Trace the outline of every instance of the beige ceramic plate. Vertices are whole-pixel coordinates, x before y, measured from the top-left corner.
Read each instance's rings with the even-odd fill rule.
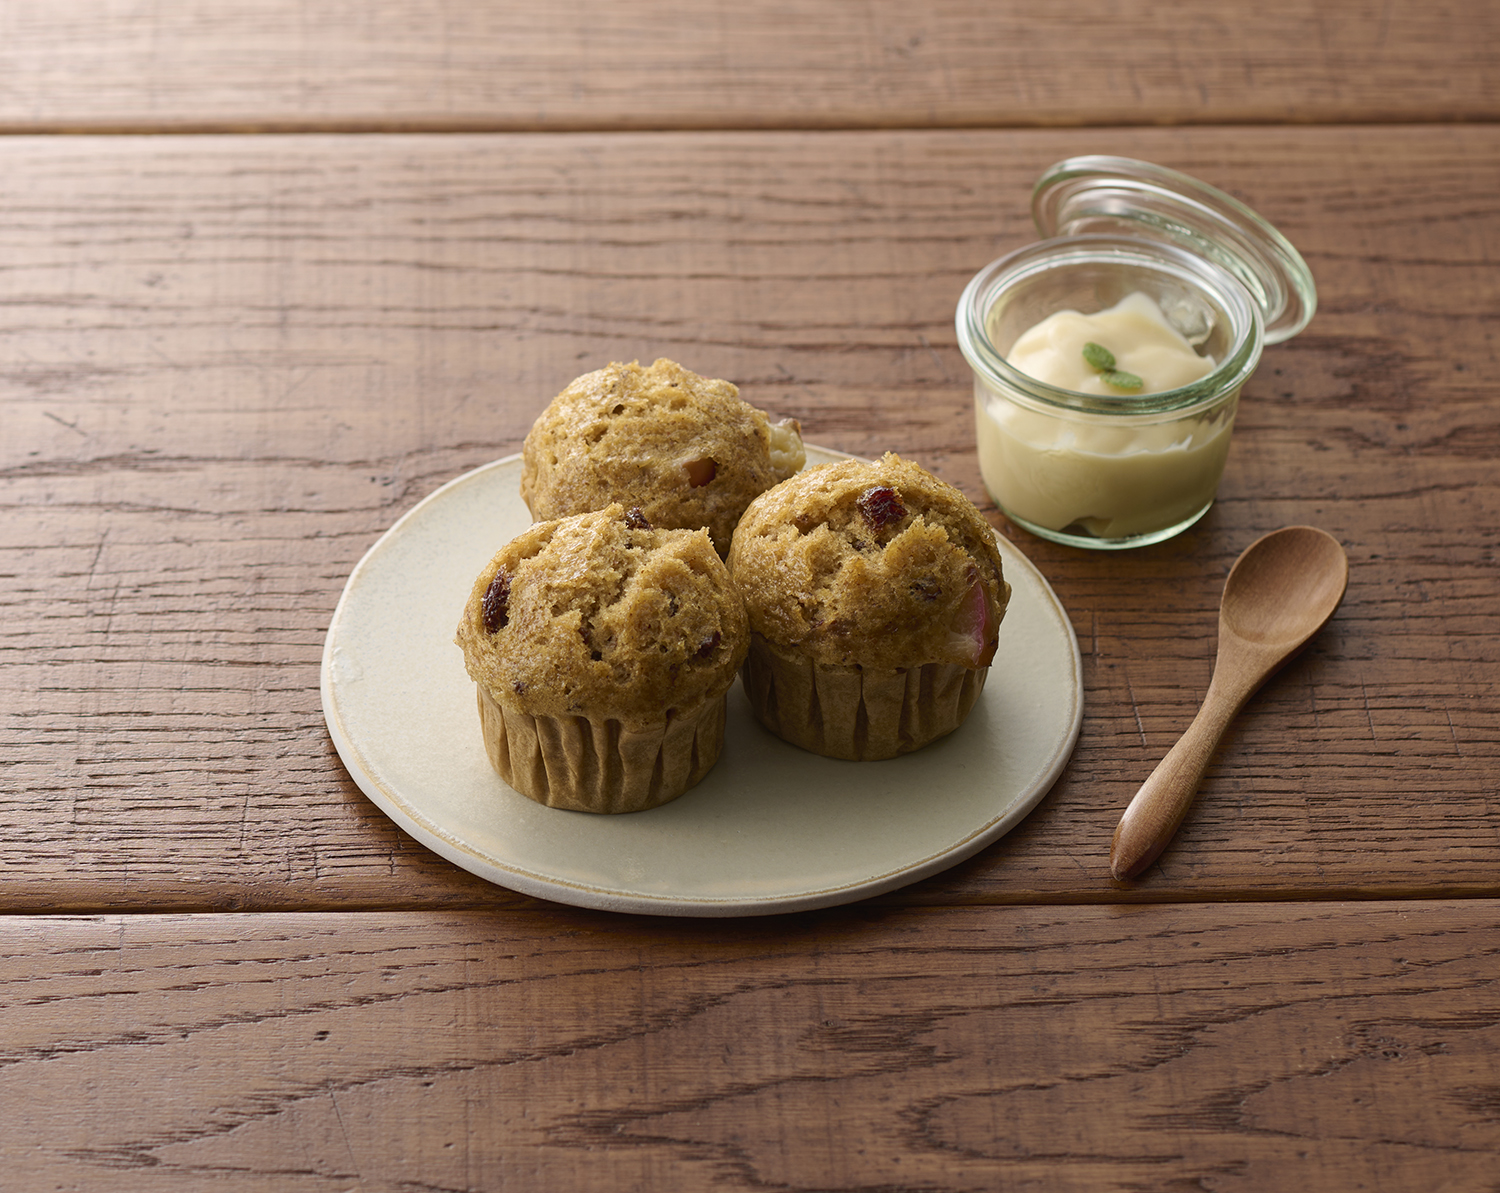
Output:
[[[612,817],[547,809],[513,792],[491,770],[482,745],[474,693],[453,635],[473,579],[496,550],[532,522],[518,492],[520,457],[510,457],[462,475],[423,500],[388,531],[355,567],[335,612],[322,655],[322,701],[331,738],[355,782],[399,826],[440,855],[489,881],[542,898],[593,908],[669,915],[722,916],[794,911],[848,902],[922,879],[971,855],[1015,826],[1049,790],[1073,749],[1082,714],[1081,660],[1069,619],[1041,574],[1003,538],[998,539],[1013,597],[1001,628],[1000,651],[983,695],[961,730],[913,755],[882,762],[850,763],[810,755],[767,734],[753,719],[738,683],[731,691],[725,749],[711,775],[678,800],[647,812]],[[810,464],[848,457],[809,447]]]

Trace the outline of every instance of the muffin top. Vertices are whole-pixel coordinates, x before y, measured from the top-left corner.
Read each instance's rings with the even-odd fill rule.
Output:
[[[749,647],[745,606],[705,531],[653,529],[639,511],[614,504],[602,510],[536,524],[500,549],[476,579],[456,633],[470,677],[506,708],[537,716],[619,720],[628,725],[658,724],[672,708],[685,708],[728,689]]]
[[[819,663],[901,668],[945,661],[979,669],[991,663],[1010,593],[991,526],[960,491],[892,453],[875,462],[851,461],[810,468],[752,501],[735,532],[727,563],[746,601],[752,630],[778,646],[793,648]]]
[[[616,363],[576,379],[539,416],[524,441],[521,494],[535,519],[550,519],[598,509],[616,501],[640,510],[653,527],[707,529],[721,556],[728,548],[735,525],[751,499],[801,468],[805,460],[798,425],[790,419],[773,425],[765,414],[739,398],[737,387],[727,381],[706,379],[667,359],[659,359],[649,367]]]

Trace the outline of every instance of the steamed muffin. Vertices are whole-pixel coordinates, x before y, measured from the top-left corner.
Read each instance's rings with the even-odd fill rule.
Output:
[[[992,529],[963,493],[892,453],[875,462],[851,461],[812,468],[775,487],[751,503],[735,532],[727,563],[746,601],[752,641],[743,672],[746,691],[758,719],[775,734],[814,753],[852,760],[888,758],[919,748],[959,727],[978,698],[995,652],[1010,592]]]
[[[521,494],[535,519],[550,519],[598,509],[618,500],[628,508],[639,508],[654,527],[707,529],[720,555],[727,551],[736,524],[750,500],[800,469],[806,459],[796,421],[771,422],[764,413],[740,399],[736,385],[702,377],[669,360],[659,359],[649,367],[615,363],[574,380],[540,415],[524,441]]]
[[[678,797],[710,771],[723,747],[725,697],[747,652],[749,628],[743,602],[704,530],[653,529],[641,511],[614,504],[602,510],[536,524],[499,550],[475,580],[455,637],[476,687],[485,746],[491,763],[507,784],[541,804],[582,811],[627,812],[653,807]]]

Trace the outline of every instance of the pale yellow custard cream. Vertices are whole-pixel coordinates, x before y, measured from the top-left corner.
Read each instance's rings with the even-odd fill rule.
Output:
[[[1021,334],[1005,357],[1012,366],[1031,377],[1065,389],[1092,394],[1117,394],[1122,391],[1107,384],[1102,373],[1089,365],[1084,355],[1085,344],[1097,343],[1112,352],[1118,370],[1140,377],[1144,386],[1136,392],[1153,393],[1184,386],[1210,373],[1217,362],[1210,356],[1199,356],[1180,332],[1173,327],[1154,300],[1137,291],[1106,310],[1087,315],[1074,310],[1059,310]]]
[[[1194,518],[1211,503],[1225,464],[1237,398],[1233,393],[1210,411],[1184,415],[1095,413],[1085,410],[1062,411],[976,385],[978,452],[985,485],[1006,514],[1043,529],[1115,540],[1150,534]],[[1112,308],[1091,315],[1059,311],[1021,335],[1005,358],[1019,370],[1050,384],[1081,392],[1129,397],[1187,385],[1212,371],[1215,361],[1198,355],[1148,296],[1134,293]],[[1084,344],[1100,343],[1115,356],[1115,368],[1138,375],[1144,386],[1130,394],[1109,386],[1084,357]]]

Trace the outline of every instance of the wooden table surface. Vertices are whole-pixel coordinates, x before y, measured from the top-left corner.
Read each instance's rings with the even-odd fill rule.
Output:
[[[1276,0],[1245,6],[1119,0],[812,3],[632,0],[537,7],[520,3],[18,0],[0,14],[0,807],[0,1188],[7,1190],[1170,1190],[1494,1190],[1500,1145],[1500,473],[1500,5],[1449,0]],[[480,881],[407,837],[359,792],[329,741],[318,694],[322,640],[351,567],[404,510],[464,470],[514,452],[540,407],[576,375],[610,361],[660,356],[736,382],[754,404],[800,419],[810,442],[863,455],[896,448],[962,488],[1051,582],[1082,651],[1086,711],[1073,760],[1029,818],[992,847],[939,875],[859,904],[780,917],[701,920],[625,916],[547,903]],[[1073,551],[1011,527],[983,492],[953,306],[974,271],[1031,239],[1029,187],[1052,161],[1087,151],[1140,156],[1213,181],[1272,219],[1310,262],[1321,306],[1305,333],[1269,350],[1245,393],[1218,504],[1186,535],[1133,553]],[[1212,673],[1218,598],[1230,563],[1254,537],[1288,522],[1324,526],[1348,548],[1349,592],[1330,626],[1256,698],[1227,740],[1178,839],[1138,883],[1109,879],[1108,842],[1123,805],[1191,718]]]

